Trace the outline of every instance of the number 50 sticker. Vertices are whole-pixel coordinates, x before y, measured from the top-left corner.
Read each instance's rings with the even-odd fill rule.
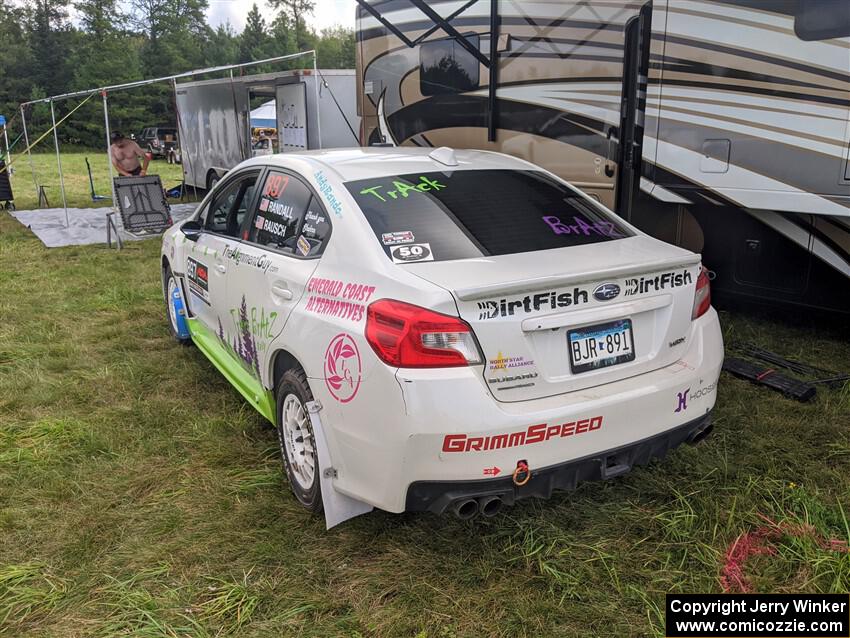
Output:
[[[394,263],[404,263],[420,261],[433,261],[434,257],[431,251],[429,242],[428,243],[414,244],[396,246],[391,249],[391,256]]]

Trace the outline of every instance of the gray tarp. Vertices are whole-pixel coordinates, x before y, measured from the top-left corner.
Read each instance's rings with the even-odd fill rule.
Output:
[[[65,213],[63,208],[14,211],[10,214],[29,229],[49,248],[65,246],[106,243],[106,213],[109,208],[68,208],[69,229],[65,225]],[[185,219],[193,212],[197,204],[176,204],[171,206],[171,212],[174,223]],[[115,219],[123,241],[144,239],[156,235],[140,236],[132,235],[124,231],[121,225],[120,215],[115,214]]]

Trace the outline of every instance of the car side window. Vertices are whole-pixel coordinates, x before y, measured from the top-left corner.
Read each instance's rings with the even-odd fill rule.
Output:
[[[308,208],[312,194],[308,187],[300,180],[291,175],[272,169],[265,178],[254,216],[248,232],[248,241],[283,252],[305,256],[311,254],[312,244],[305,239],[300,242],[299,230]]]
[[[324,208],[315,195],[311,199],[301,229],[298,242],[306,242],[297,247],[297,252],[304,256],[315,256],[322,253],[330,235],[331,227],[328,215]],[[309,251],[304,254],[307,245],[309,245]]]
[[[206,219],[205,228],[212,232],[233,237],[238,237],[247,209],[253,198],[257,178],[257,174],[251,174],[237,178],[231,183],[225,186],[213,199],[206,213]]]

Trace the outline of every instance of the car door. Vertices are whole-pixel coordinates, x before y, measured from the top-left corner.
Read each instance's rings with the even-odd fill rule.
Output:
[[[331,227],[328,215],[308,185],[294,174],[271,167],[263,177],[257,198],[243,226],[242,240],[236,248],[240,253],[229,269],[228,289],[229,321],[225,330],[235,350],[254,374],[263,380],[268,370],[268,359],[271,344],[280,334],[291,312],[302,296],[330,234]]]
[[[189,307],[191,312],[208,329],[221,337],[223,333],[223,325],[228,320],[227,279],[228,271],[233,265],[226,255],[235,243],[239,241],[241,229],[248,207],[254,196],[254,188],[259,176],[259,170],[241,172],[231,176],[217,188],[199,218],[204,230],[187,252],[186,274],[189,292]]]

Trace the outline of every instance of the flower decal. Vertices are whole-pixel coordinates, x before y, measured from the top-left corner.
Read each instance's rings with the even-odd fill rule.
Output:
[[[348,334],[340,333],[332,339],[325,353],[324,362],[325,382],[330,393],[338,402],[345,403],[350,401],[356,396],[361,380],[361,360],[356,343]]]

